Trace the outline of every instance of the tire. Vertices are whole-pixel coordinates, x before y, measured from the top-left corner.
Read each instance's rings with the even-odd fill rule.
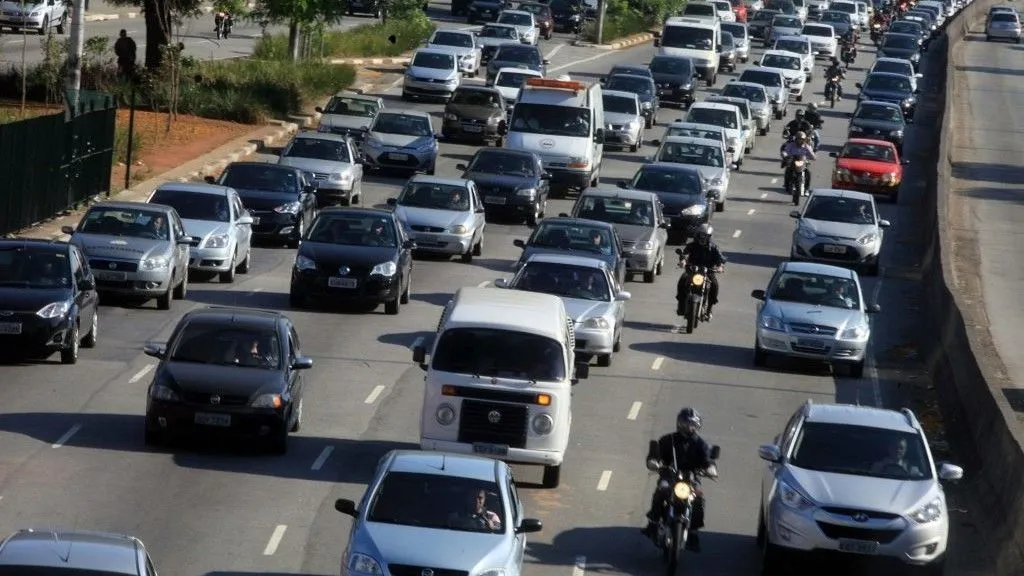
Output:
[[[781,110],[776,110],[774,113],[775,119],[779,120],[783,119],[784,115],[783,111]]]
[[[237,267],[234,260],[233,260],[231,265],[227,271],[219,273],[219,281],[222,283],[234,283]]]
[[[170,310],[171,308],[172,297],[171,290],[168,290],[168,292],[156,298],[157,302],[157,308],[160,310]]]
[[[526,222],[529,227],[536,227],[543,216],[543,209],[540,203],[534,206],[534,211],[527,217]]]
[[[300,309],[304,307],[305,301],[305,297],[301,293],[295,292],[294,290],[289,292],[289,304],[291,308],[296,309]]]
[[[183,300],[187,297],[188,283],[188,275],[187,270],[183,275],[181,282],[173,288],[173,298],[177,300]]]
[[[863,377],[864,367],[864,362],[862,359],[860,362],[854,363],[849,365],[848,369],[850,377],[859,379]]]
[[[67,13],[65,12],[61,17],[57,25],[57,33],[63,35],[61,34],[65,34],[67,26],[66,27],[67,21]]]
[[[303,402],[301,397],[297,405],[294,409],[296,412],[295,419],[290,428],[290,432],[294,433],[300,431],[302,424],[302,412]]]
[[[764,128],[759,130],[759,135],[761,136],[765,136],[769,133],[770,129],[770,125],[768,125]]]
[[[796,99],[798,102],[802,102],[803,100],[803,94],[799,94]]]
[[[294,237],[288,239],[286,246],[290,248],[298,248],[305,226],[304,219],[300,218],[295,227],[299,229],[297,233]]]
[[[407,304],[410,302],[411,290],[412,276],[411,269],[408,278],[407,276],[405,289],[400,297],[400,304]]]
[[[691,304],[687,312],[686,317],[686,325],[685,329],[687,334],[691,334],[697,326],[698,320],[698,312],[697,307]]]
[[[597,356],[597,365],[600,367],[607,367],[611,366],[612,362],[612,354],[602,354]]]
[[[45,35],[50,28],[50,24],[49,17],[45,17],[39,29],[37,29],[37,35]]]
[[[778,548],[770,543],[763,517],[763,515],[759,514],[758,541],[761,551],[761,562],[762,566],[761,573],[764,576],[781,576],[783,568]]]
[[[754,366],[759,367],[765,367],[767,364],[767,354],[759,345],[755,339],[754,347],[753,362]]]
[[[482,255],[483,251],[483,247],[484,239],[482,234],[480,238],[473,248],[473,256],[477,257]]]
[[[81,346],[87,348],[95,348],[98,340],[98,326],[99,322],[98,317],[98,311],[94,311],[91,321],[89,331],[81,341]]]
[[[723,200],[723,201],[715,203],[715,212],[724,212],[725,210],[726,205],[726,201]]]
[[[644,283],[654,283],[656,275],[655,270],[647,271],[643,272],[643,279]]]
[[[679,562],[679,558],[685,546],[685,542],[682,543],[684,530],[681,522],[676,522],[672,530],[671,547],[668,551],[668,562],[666,568],[666,576],[675,576]]]
[[[60,350],[61,363],[65,365],[72,365],[77,363],[79,354],[79,349],[81,337],[77,320],[73,325],[68,336],[68,341],[64,348]]]
[[[244,260],[238,264],[236,268],[238,273],[245,274],[249,273],[250,269],[251,257],[251,247],[247,252]]]
[[[544,469],[542,483],[542,487],[547,488],[557,488],[560,483],[561,464],[557,466],[544,466]]]
[[[385,313],[389,315],[398,315],[400,311],[401,306],[400,302],[401,298],[400,295],[393,300],[385,302]]]

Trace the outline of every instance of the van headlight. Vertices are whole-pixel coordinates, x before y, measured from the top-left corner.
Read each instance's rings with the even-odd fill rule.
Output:
[[[438,407],[435,413],[435,418],[437,422],[443,426],[447,426],[454,422],[456,415],[455,409],[451,404],[445,403]]]
[[[553,429],[554,422],[552,417],[547,414],[539,414],[532,419],[531,423],[531,427],[534,432],[539,435],[548,435]]]
[[[937,497],[933,500],[911,513],[910,517],[917,522],[923,524],[934,522],[942,518],[944,506],[941,498]]]
[[[590,159],[583,157],[574,156],[569,158],[568,165],[569,168],[582,169],[590,169]]]

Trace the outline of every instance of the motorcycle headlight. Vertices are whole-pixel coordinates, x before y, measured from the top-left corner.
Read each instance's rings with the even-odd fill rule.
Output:
[[[539,414],[532,419],[531,426],[534,432],[539,435],[548,435],[553,429],[553,420],[551,416],[547,414]]]
[[[692,492],[692,489],[688,483],[684,482],[677,482],[673,488],[674,497],[681,501],[685,501],[689,499]]]
[[[839,338],[843,340],[862,341],[868,339],[870,332],[869,327],[865,324],[855,326],[844,329]]]
[[[252,401],[251,406],[253,408],[272,408],[276,409],[281,407],[283,404],[283,400],[280,394],[269,393],[267,394],[262,394],[258,396]]]
[[[162,384],[154,384],[150,389],[150,397],[154,400],[166,402],[170,402],[179,401],[180,399],[179,395],[172,389]]]
[[[216,248],[224,248],[228,246],[230,238],[228,234],[220,234],[216,235],[211,235],[205,243],[205,247],[213,249]]]
[[[813,502],[806,498],[801,493],[784,481],[780,481],[778,493],[781,502],[788,507],[800,511],[808,509],[814,506]]]
[[[858,243],[863,245],[867,245],[877,241],[878,237],[878,233],[869,233],[864,235],[857,239]]]
[[[169,261],[167,257],[160,256],[160,257],[147,258],[141,261],[140,265],[140,269],[146,271],[161,269],[168,267]]]
[[[584,328],[593,329],[599,329],[604,330],[609,329],[611,325],[605,318],[601,317],[591,317],[583,320],[581,323]]]
[[[526,188],[520,189],[516,191],[516,195],[520,197],[531,198],[535,197],[537,193],[536,188]]]
[[[703,214],[706,210],[706,205],[700,204],[690,206],[682,210],[682,214],[687,215],[694,216],[698,216]]]
[[[391,261],[386,262],[375,265],[370,273],[371,275],[392,276],[396,274],[397,270],[397,265]]]
[[[349,556],[347,568],[350,574],[361,574],[373,576],[382,576],[383,572],[379,563],[373,558],[365,554],[353,553]]]
[[[300,210],[302,206],[300,202],[296,201],[294,202],[290,202],[274,208],[274,211],[281,214],[289,214],[293,215],[297,214]]]
[[[301,255],[297,255],[294,264],[295,269],[300,271],[307,270],[316,270],[316,263],[311,258]]]
[[[704,284],[705,279],[704,275],[700,274],[693,274],[691,278],[691,283],[695,286],[700,286]]]
[[[59,318],[65,316],[69,311],[73,303],[70,299],[66,301],[58,301],[46,305],[36,312],[36,315],[42,318],[47,319]]]
[[[760,320],[760,323],[763,328],[770,330],[780,331],[784,331],[784,327],[781,319],[775,316],[767,315],[763,315]]]
[[[804,227],[798,228],[798,234],[802,237],[806,239],[812,240],[816,238],[816,233],[811,229]]]
[[[459,224],[459,225],[452,226],[448,231],[452,234],[459,235],[463,235],[469,233],[469,229],[464,225]]]
[[[652,103],[647,101],[641,103],[641,107],[646,110],[650,110],[652,107]]]
[[[450,404],[446,403],[438,407],[435,413],[435,418],[437,422],[443,426],[450,425],[455,420],[456,414],[454,407]]]
[[[447,111],[444,115],[444,120],[457,121],[459,120],[459,118],[456,114],[448,112]]]
[[[640,251],[648,251],[654,249],[654,243],[651,241],[639,241],[634,245],[634,249]]]
[[[941,498],[937,497],[913,512],[909,516],[918,523],[925,524],[930,523],[942,519],[944,504]]]

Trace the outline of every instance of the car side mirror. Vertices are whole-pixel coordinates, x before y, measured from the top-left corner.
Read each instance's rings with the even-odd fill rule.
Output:
[[[354,501],[347,499],[337,499],[335,503],[335,510],[343,514],[350,516],[354,518],[358,518],[358,512]]]
[[[550,59],[543,59],[542,62],[543,66],[544,64],[545,66],[551,64]]]
[[[385,201],[387,205],[393,207],[397,206],[397,199],[395,198],[389,198]]]
[[[855,82],[855,87],[859,88],[863,88],[862,83],[858,82],[856,84]]]
[[[413,347],[413,361],[418,364],[422,367],[426,365],[426,348],[421,344]]]
[[[866,306],[866,312],[870,314],[873,314],[878,313],[881,311],[881,307],[877,304],[870,304]]]
[[[163,359],[165,356],[165,349],[162,347],[154,345],[146,345],[142,348],[145,355],[159,359]]]
[[[514,532],[518,534],[533,533],[541,531],[543,528],[542,522],[538,519],[524,518]]]
[[[628,189],[629,187],[629,182],[625,180],[621,180],[616,183],[617,187],[621,189]]]
[[[778,446],[773,444],[769,444],[767,445],[763,445],[758,448],[758,454],[761,459],[773,463],[777,463],[781,461],[781,452]]]
[[[410,240],[405,240],[402,244],[402,248],[405,249],[413,250],[417,248],[417,246],[415,240],[414,240],[408,239]]]
[[[248,215],[244,215],[239,217],[236,221],[236,224],[241,225],[251,225],[255,222],[252,217]]]
[[[660,223],[659,223],[658,227],[662,229],[666,229],[666,230],[670,228],[670,223],[666,222],[662,222]]]
[[[682,249],[678,248],[675,249],[675,254],[679,256],[683,256],[684,254]]]
[[[711,447],[710,454],[710,460],[719,460],[721,453],[721,449],[719,445],[715,445]]]
[[[305,370],[313,368],[313,362],[312,358],[301,356],[295,359],[292,364],[292,369],[297,370]]]
[[[621,291],[615,295],[615,301],[627,301],[631,299],[631,292]]]
[[[800,216],[800,212],[798,210],[794,210],[789,212],[789,217],[791,218],[798,219],[802,216]]]
[[[303,189],[304,193],[309,194],[316,194],[319,189],[319,184],[314,182],[305,186]]]
[[[201,241],[201,238],[190,236],[183,236],[177,239],[177,244],[186,244],[194,247],[199,245]]]
[[[563,212],[561,213],[559,213],[558,217],[567,218],[571,216],[567,213]]]
[[[916,73],[915,72],[914,77],[920,79],[924,77],[923,73]]]
[[[96,287],[95,279],[91,276],[89,276],[80,281],[78,285],[79,290],[86,291],[94,290]]]
[[[884,220],[879,220],[878,225],[882,228],[887,228],[891,226],[891,222],[883,219]]]
[[[573,383],[579,382],[577,380],[587,379],[589,376],[589,364],[584,362],[576,362],[575,365],[575,377]]]
[[[595,132],[593,141],[598,144],[602,144],[605,142],[604,133],[603,129],[598,128]]]
[[[717,44],[717,48],[716,51],[720,53],[723,51],[723,45],[721,44]]]
[[[962,479],[964,475],[964,471],[961,467],[948,463],[944,462],[940,464],[938,473],[939,479],[942,481],[954,482]]]
[[[510,286],[508,279],[504,278],[495,279],[493,285],[497,288],[509,288]]]
[[[738,164],[734,162],[729,164],[729,169],[732,170],[737,170],[739,169],[739,165]]]
[[[734,147],[728,147],[727,150],[727,152],[731,153],[735,153],[736,152],[736,148]]]
[[[540,179],[544,181],[550,181],[552,178],[552,174],[545,172],[540,175]]]
[[[607,78],[600,78],[599,81],[599,83],[603,85],[606,84],[607,80]]]
[[[751,291],[751,297],[757,300],[764,301],[766,300],[766,294],[765,290],[761,289],[756,289]]]
[[[215,184],[217,183],[215,177],[209,175],[204,177],[204,181],[207,183],[211,184]]]
[[[831,152],[830,151],[829,156],[833,158],[838,158],[839,156],[837,152]]]
[[[76,232],[75,231],[74,227],[69,225],[65,225],[61,227],[61,232],[68,235],[72,235]]]
[[[317,106],[314,108],[315,112],[323,114],[324,113],[324,109],[322,108],[323,107]]]
[[[514,239],[512,244],[516,247],[523,249],[525,248],[525,242],[521,239]]]
[[[477,207],[474,212],[480,214],[482,214],[486,212],[485,208],[482,206],[477,206]]]

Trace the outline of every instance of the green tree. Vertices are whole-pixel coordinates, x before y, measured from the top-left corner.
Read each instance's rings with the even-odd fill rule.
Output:
[[[166,47],[170,45],[173,34],[173,28],[182,18],[201,14],[201,0],[109,0],[116,5],[139,7],[143,14],[146,28],[145,51],[144,59],[146,68],[156,70],[160,68],[166,51]]]
[[[299,38],[303,32],[325,27],[341,20],[344,10],[344,3],[337,0],[264,0],[258,9],[263,16],[272,23],[286,24],[288,28],[288,53],[293,61],[299,61],[302,44]]]

